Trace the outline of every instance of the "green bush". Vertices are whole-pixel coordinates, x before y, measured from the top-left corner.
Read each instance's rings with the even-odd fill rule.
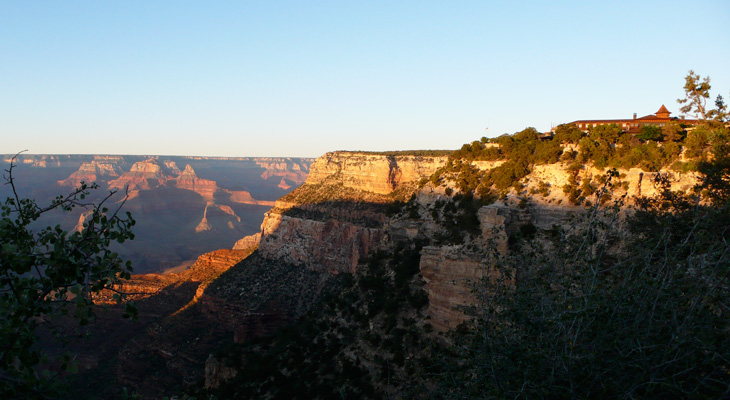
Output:
[[[661,141],[663,138],[662,128],[658,126],[650,125],[645,125],[640,128],[640,132],[637,136],[640,140],[647,141]]]

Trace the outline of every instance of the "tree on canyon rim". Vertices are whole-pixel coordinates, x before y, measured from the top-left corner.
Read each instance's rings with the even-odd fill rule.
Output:
[[[68,356],[51,357],[37,346],[37,329],[41,326],[48,326],[52,316],[70,314],[83,326],[94,317],[92,296],[104,290],[114,290],[113,285],[123,279],[129,279],[132,269],[130,261],[125,262],[108,247],[114,242],[119,243],[135,238],[130,228],[136,223],[130,213],[120,214],[126,198],[111,211],[106,204],[116,192],[112,191],[98,203],[89,202],[85,199],[96,186],[83,183],[65,196],[58,196],[47,206],[41,207],[34,200],[19,197],[13,174],[17,155],[12,160],[4,178],[12,190],[12,197],[8,197],[0,208],[0,397],[8,398],[29,397],[52,397],[60,388],[58,372],[74,372],[75,366]],[[60,225],[37,228],[40,217],[55,210],[70,211],[76,208],[88,209],[90,214],[80,231],[70,232],[63,230]],[[135,317],[136,311],[133,303],[126,303],[124,317]],[[118,292],[114,297],[122,300]]]
[[[710,96],[710,80],[709,76],[705,77],[700,83],[700,76],[696,74],[693,70],[690,70],[685,78],[685,83],[684,87],[685,95],[685,99],[678,99],[677,102],[684,105],[680,109],[681,112],[687,114],[692,114],[699,117],[704,120],[707,119],[706,101]],[[723,101],[720,96],[720,101]]]

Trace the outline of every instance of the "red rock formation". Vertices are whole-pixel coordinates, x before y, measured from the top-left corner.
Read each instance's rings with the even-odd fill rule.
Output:
[[[192,304],[199,299],[207,285],[223,273],[250,255],[253,249],[236,250],[220,249],[200,256],[191,267],[181,273],[132,275],[131,279],[123,281],[114,289],[128,294],[126,300],[136,300],[149,297],[172,285],[178,285],[188,282],[199,283],[196,295],[190,300]],[[117,302],[112,297],[115,293],[111,291],[104,291],[94,299],[97,304],[109,304]]]
[[[67,179],[58,181],[58,184],[62,186],[70,186],[75,187],[79,186],[82,181],[88,184],[95,182],[100,183],[109,179],[117,177],[120,175],[120,168],[114,164],[106,162],[99,162],[94,160],[94,161],[82,163],[78,170],[70,175]]]
[[[124,189],[128,187],[130,191],[137,190],[145,190],[154,188],[163,185],[169,178],[164,176],[157,160],[153,158],[147,159],[149,160],[134,163],[129,172],[123,174],[118,178],[109,182],[109,188],[114,189]]]
[[[231,194],[230,200],[237,203],[246,204],[263,205],[270,206],[274,206],[275,202],[274,201],[258,200],[254,199],[250,193],[246,191],[226,191]]]
[[[175,186],[179,188],[193,191],[199,194],[207,201],[213,201],[215,192],[219,189],[215,181],[199,178],[196,174],[192,167],[188,164],[185,169],[175,180]]]
[[[195,228],[195,232],[202,232],[207,231],[212,229],[211,225],[208,222],[207,216],[208,208],[210,204],[206,204],[203,214],[202,220],[200,222]]]
[[[256,204],[256,201],[248,191],[228,191],[231,195],[230,200],[237,203],[252,204]]]
[[[255,162],[260,166],[266,170],[261,174],[261,178],[265,180],[275,176],[282,178],[279,186],[286,190],[292,186],[285,182],[285,180],[291,181],[294,186],[301,185],[307,178],[309,170],[308,165],[304,163],[297,163],[290,159],[259,159]]]
[[[251,253],[250,249],[241,250],[221,249],[201,255],[189,269],[178,274],[180,278],[185,281],[205,282],[209,282],[216,278],[221,274],[247,257]]]
[[[164,166],[168,173],[169,174],[176,176],[180,175],[182,173],[179,169],[175,162],[171,160],[165,160],[164,162]]]
[[[174,274],[164,275],[166,274],[144,274],[140,275],[133,275],[130,280],[126,280],[114,287],[118,292],[126,293],[125,300],[137,300],[149,297],[158,293],[163,289],[168,286],[179,282],[179,277]],[[105,290],[94,297],[95,304],[115,304],[116,300],[113,297],[116,292]]]

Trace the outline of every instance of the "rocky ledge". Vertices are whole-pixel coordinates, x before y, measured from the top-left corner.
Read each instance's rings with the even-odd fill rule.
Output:
[[[345,152],[332,152],[319,158],[311,165],[309,177],[303,185],[277,202],[275,207],[267,213],[261,227],[261,235],[259,249],[263,257],[281,260],[313,269],[335,273],[344,272],[354,272],[360,260],[381,244],[384,237],[383,224],[386,218],[387,205],[404,198],[415,191],[416,182],[431,175],[446,162],[446,157],[401,155],[395,156]]]

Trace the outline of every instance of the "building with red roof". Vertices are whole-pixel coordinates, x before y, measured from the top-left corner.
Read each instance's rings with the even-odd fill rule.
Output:
[[[698,124],[700,120],[694,119],[687,119],[674,117],[670,117],[671,113],[663,104],[656,113],[637,118],[635,112],[632,119],[607,119],[585,120],[577,120],[570,123],[575,125],[586,133],[591,128],[596,126],[610,124],[618,124],[625,132],[634,133],[638,133],[642,126],[649,125],[662,127],[671,122],[674,122],[688,126],[693,126]]]

